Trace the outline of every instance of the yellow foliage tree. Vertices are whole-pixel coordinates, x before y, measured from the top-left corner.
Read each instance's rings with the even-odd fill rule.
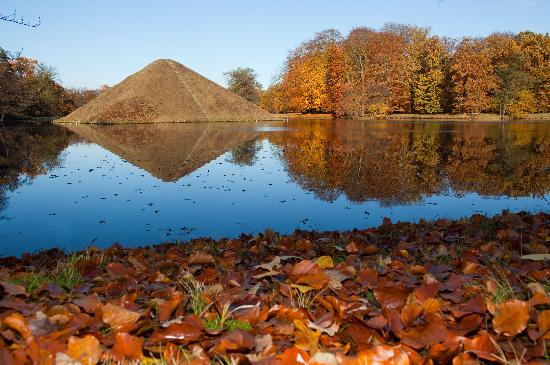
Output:
[[[520,90],[516,95],[514,100],[508,107],[508,112],[512,118],[516,119],[520,119],[525,117],[529,114],[537,111],[537,100],[533,92],[529,90]]]

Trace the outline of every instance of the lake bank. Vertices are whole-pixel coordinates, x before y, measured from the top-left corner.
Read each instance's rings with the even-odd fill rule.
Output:
[[[483,113],[478,113],[476,114],[392,114],[382,118],[378,118],[379,120],[410,121],[483,121],[487,122],[510,121],[519,121],[550,120],[550,113],[543,113],[529,114],[524,118],[515,120],[511,119],[507,116],[501,116],[497,114]],[[289,119],[320,119],[318,120],[336,119],[332,114],[319,114],[314,113],[310,114],[292,113],[283,113],[274,115]]]
[[[505,214],[489,218],[478,215],[456,221],[442,220],[417,224],[385,222],[377,228],[340,232],[298,231],[291,235],[280,235],[270,230],[262,234],[227,240],[197,239],[185,244],[164,244],[152,247],[126,248],[116,245],[104,250],[90,249],[67,256],[58,250],[0,260],[3,290],[0,305],[3,331],[0,353],[8,364],[40,359],[84,360],[87,355],[93,364],[110,359],[131,359],[159,365],[152,358],[191,359],[194,364],[206,364],[215,359],[235,359],[243,362],[278,364],[306,361],[342,364],[369,363],[374,360],[405,364],[421,364],[426,358],[441,363],[478,360],[497,361],[501,357],[514,358],[514,349],[522,349],[522,360],[537,364],[548,360],[544,342],[548,337],[550,267],[543,254],[549,254],[550,214],[533,214]]]
[[[509,121],[521,121],[546,120],[550,120],[550,113],[544,113],[530,114],[523,118],[515,120],[510,118],[509,116],[501,116],[497,114],[480,113],[478,114],[393,114],[386,117],[387,120],[422,120],[461,121],[482,121],[486,122]]]

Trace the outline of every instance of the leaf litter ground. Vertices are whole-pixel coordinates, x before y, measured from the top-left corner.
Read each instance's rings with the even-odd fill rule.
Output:
[[[550,227],[550,215],[542,213],[536,215],[504,213],[492,218],[476,215],[464,220],[393,224],[387,219],[377,228],[347,232],[297,232],[284,236],[267,229],[264,234],[223,240],[198,239],[185,244],[164,244],[152,247],[125,249],[116,244],[105,250],[92,248],[69,256],[55,249],[21,257],[0,259],[0,364],[78,365],[109,364],[402,364],[547,364],[550,360]]]

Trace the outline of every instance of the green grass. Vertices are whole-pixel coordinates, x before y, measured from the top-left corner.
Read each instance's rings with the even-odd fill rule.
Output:
[[[180,279],[180,284],[187,295],[190,299],[189,302],[190,312],[200,317],[206,308],[206,303],[202,300],[201,295],[206,289],[203,283],[199,282],[191,275],[188,275]]]
[[[515,298],[514,290],[504,274],[502,272],[498,272],[492,279],[496,282],[496,291],[492,294],[492,299],[495,304],[499,304],[508,300]]]
[[[82,278],[81,274],[77,268],[77,264],[82,256],[73,254],[68,256],[67,260],[60,262],[52,273],[41,271],[35,271],[27,273],[21,277],[10,280],[12,283],[25,286],[27,291],[32,294],[44,284],[55,284],[66,290],[70,291],[73,287],[82,282]]]
[[[333,262],[335,266],[340,264],[346,261],[347,259],[347,255],[343,252],[339,252],[335,254],[333,258]]]
[[[237,329],[248,330],[252,329],[250,322],[233,319],[229,319],[222,322],[221,317],[218,316],[216,319],[211,320],[203,319],[203,323],[206,328],[212,330],[219,330],[226,329],[231,331]]]
[[[221,314],[217,315],[215,319],[210,320],[206,319],[202,319],[204,325],[207,329],[216,330],[220,330],[227,329],[231,330],[240,329],[249,330],[253,328],[248,322],[235,319],[229,319],[232,313],[229,309],[229,303],[226,303],[222,309]]]
[[[365,298],[371,302],[374,303],[376,303],[376,299],[373,291],[371,290],[370,290],[365,293]]]
[[[10,281],[14,284],[21,285],[25,286],[28,293],[33,294],[38,288],[44,284],[53,282],[53,280],[45,274],[40,272],[30,272],[21,277],[11,280]]]
[[[226,328],[230,330],[230,331],[238,329],[247,330],[251,330],[252,328],[251,324],[249,322],[240,320],[232,319],[228,319],[225,324]]]
[[[433,257],[433,262],[439,264],[451,264],[452,260],[452,256],[449,254],[444,254],[442,255],[438,255]]]

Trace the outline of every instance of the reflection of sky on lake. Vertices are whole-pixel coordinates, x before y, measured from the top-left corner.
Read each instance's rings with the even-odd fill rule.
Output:
[[[294,229],[339,230],[377,226],[385,216],[395,221],[416,221],[420,219],[459,218],[476,213],[492,215],[507,209],[513,211],[549,211],[548,194],[544,198],[530,197],[483,196],[475,192],[456,193],[449,187],[434,194],[424,194],[419,200],[397,204],[385,204],[373,199],[358,202],[349,200],[346,194],[340,192],[333,201],[324,200],[312,191],[308,191],[289,174],[280,143],[274,145],[265,134],[256,140],[256,155],[251,165],[232,163],[231,151],[226,152],[189,174],[174,181],[163,181],[94,143],[74,143],[62,152],[62,165],[34,178],[32,182],[7,193],[8,203],[6,209],[0,212],[0,255],[16,254],[54,246],[77,250],[91,244],[105,248],[116,241],[128,246],[153,244],[164,241],[185,240],[194,237],[211,236],[215,238],[237,236],[242,233],[253,233],[269,229],[290,234]]]

